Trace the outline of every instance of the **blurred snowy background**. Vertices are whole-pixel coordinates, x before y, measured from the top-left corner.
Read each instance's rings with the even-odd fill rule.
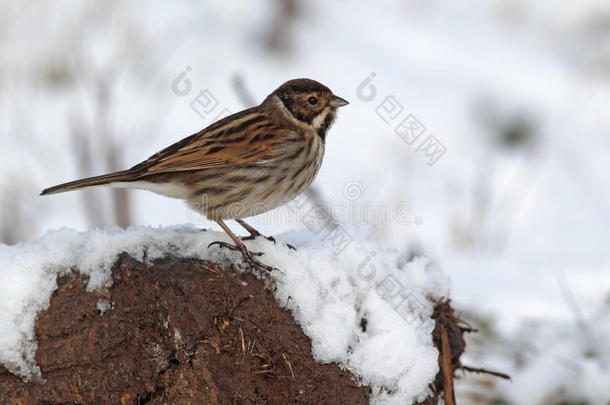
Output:
[[[162,148],[203,128],[220,116],[259,102],[285,80],[302,76],[318,80],[349,101],[329,134],[324,164],[315,183],[315,191],[353,238],[365,238],[396,247],[405,259],[424,254],[451,277],[453,302],[480,333],[470,341],[467,362],[511,373],[513,383],[469,375],[466,384],[458,384],[461,403],[610,403],[610,2],[599,0],[568,2],[509,0],[422,1],[337,1],[269,0],[218,2],[149,0],[136,2],[64,0],[57,2],[3,0],[0,14],[0,242],[10,244],[37,239],[48,230],[65,227],[83,230],[110,225],[163,225],[189,223],[215,228],[186,209],[184,203],[146,192],[95,190],[38,198],[40,189],[66,181],[130,167]],[[287,207],[251,220],[263,233],[276,234],[305,227]]]

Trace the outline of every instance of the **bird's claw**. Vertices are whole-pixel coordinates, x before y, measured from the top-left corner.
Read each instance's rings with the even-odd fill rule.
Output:
[[[256,238],[260,236],[275,244],[277,244],[277,242],[275,238],[271,236],[265,236],[259,233],[257,234],[252,234],[248,236],[243,237],[239,238],[243,241],[255,240]],[[297,250],[293,245],[286,243],[285,243],[288,248],[292,250]]]
[[[239,246],[234,245],[227,242],[219,241],[209,243],[208,248],[214,245],[218,245],[219,247],[223,247],[235,251],[241,251],[242,255],[246,262],[247,262],[254,267],[263,269],[269,271],[275,270],[275,268],[271,266],[265,264],[256,259],[255,257],[264,255],[262,252],[254,252],[250,251],[244,246],[243,248]]]
[[[270,236],[265,236],[259,233],[252,233],[248,236],[242,237],[240,238],[242,241],[253,240],[260,236],[261,236],[268,240],[269,241],[273,242],[275,245],[276,241],[275,238]]]
[[[251,252],[247,250],[243,251],[242,252],[244,258],[248,263],[254,267],[261,268],[265,270],[270,271],[276,270],[277,269],[273,267],[265,264],[253,257],[257,254],[257,252]],[[263,254],[259,252],[258,255]]]
[[[222,247],[235,251],[240,251],[244,252],[244,250],[238,246],[231,244],[227,242],[220,241],[216,241],[211,243],[208,245],[208,248],[214,245],[219,245],[217,246]],[[246,249],[245,251],[249,254],[253,256],[261,256],[264,254],[261,252],[252,252]]]
[[[216,241],[209,244],[208,247],[209,248],[214,245],[218,245],[219,247],[223,247],[232,250],[240,250],[239,247],[236,246],[226,242],[220,241]]]

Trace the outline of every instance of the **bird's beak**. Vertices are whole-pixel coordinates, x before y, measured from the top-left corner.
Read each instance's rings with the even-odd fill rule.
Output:
[[[341,107],[346,105],[350,103],[349,102],[342,98],[334,95],[329,104],[333,107]]]

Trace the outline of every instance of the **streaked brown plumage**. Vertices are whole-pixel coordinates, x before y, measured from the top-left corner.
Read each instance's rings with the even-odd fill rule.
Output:
[[[268,268],[253,257],[254,253],[248,251],[243,243],[229,229],[222,219],[235,219],[255,237],[260,234],[240,219],[268,211],[288,201],[309,187],[317,174],[322,162],[326,134],[335,119],[337,108],[348,102],[336,96],[325,85],[309,79],[294,79],[285,83],[268,96],[260,105],[229,116],[155,154],[128,170],[71,182],[45,189],[43,195],[97,186],[143,189],[186,201],[192,206],[198,207],[208,218],[217,222],[235,242],[235,246],[224,243],[218,243],[232,249],[239,249],[251,264]]]

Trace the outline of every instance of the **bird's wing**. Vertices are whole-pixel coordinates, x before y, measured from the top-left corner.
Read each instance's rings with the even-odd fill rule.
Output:
[[[138,177],[170,172],[198,170],[212,168],[232,167],[242,164],[251,164],[266,165],[273,164],[295,145],[294,140],[299,137],[295,132],[276,127],[268,116],[253,109],[248,109],[223,119],[215,123],[196,134],[190,136],[162,150],[129,170],[138,173]]]

